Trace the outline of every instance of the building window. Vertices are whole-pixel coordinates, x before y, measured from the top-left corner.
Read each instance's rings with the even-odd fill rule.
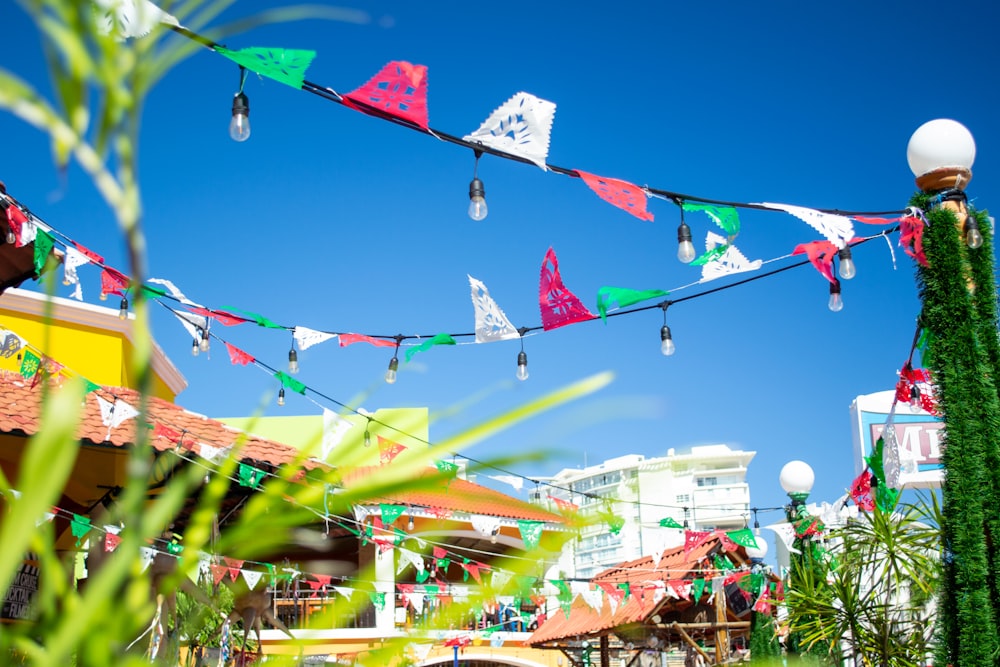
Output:
[[[690,494],[680,494],[676,496],[676,502],[684,504],[690,502]]]
[[[701,487],[706,486],[717,486],[717,477],[699,477],[697,480],[697,486]]]

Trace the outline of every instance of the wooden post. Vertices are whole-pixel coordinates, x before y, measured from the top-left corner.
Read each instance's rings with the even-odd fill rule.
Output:
[[[715,633],[715,665],[727,664],[729,657],[729,634],[727,624],[727,603],[725,585],[715,595],[715,601],[714,605],[716,614],[716,622],[718,626]]]

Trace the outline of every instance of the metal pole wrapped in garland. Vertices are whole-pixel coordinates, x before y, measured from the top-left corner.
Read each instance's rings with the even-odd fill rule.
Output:
[[[975,147],[969,131],[953,120],[934,120],[920,127],[909,141],[908,158],[920,191],[910,203],[922,211],[927,222],[922,243],[927,261],[919,263],[917,275],[923,305],[919,323],[929,336],[923,362],[932,372],[944,426],[943,541],[943,576],[939,604],[936,664],[968,667],[1000,664],[1000,443],[1000,351],[993,252],[993,232],[988,216],[969,207],[964,190],[970,179]]]

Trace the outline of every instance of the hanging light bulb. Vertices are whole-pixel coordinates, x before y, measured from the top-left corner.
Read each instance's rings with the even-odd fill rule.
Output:
[[[841,286],[839,280],[830,283],[829,291],[830,295],[828,305],[829,310],[833,312],[840,312],[843,308],[843,300],[841,294]]]
[[[665,356],[672,356],[675,352],[675,345],[672,339],[670,327],[664,324],[661,328],[660,334],[661,342],[660,351]]]
[[[394,384],[397,379],[397,374],[399,362],[398,361],[398,357],[394,355],[390,361],[385,376],[385,382],[389,384]]]
[[[976,249],[982,246],[983,242],[983,237],[979,229],[978,222],[975,216],[969,213],[965,222],[965,235],[966,245],[971,249]]]
[[[365,447],[371,447],[371,437],[369,429],[370,425],[370,419],[366,425],[366,427],[363,436],[363,442]]]
[[[524,381],[528,379],[529,375],[527,367],[527,355],[525,351],[521,350],[518,355],[517,360],[517,365],[516,378],[521,381]]]
[[[410,514],[408,520],[407,527],[407,531],[411,532],[413,531],[415,526],[414,523],[414,519],[412,515],[413,514]]]
[[[497,527],[492,530],[491,533],[490,542],[495,545],[497,541],[497,537],[500,529]]]
[[[239,92],[234,95],[232,107],[232,117],[229,126],[229,132],[230,136],[234,141],[243,142],[249,138],[251,133],[249,118],[249,103],[248,98],[243,92]]]
[[[681,221],[677,233],[678,244],[677,257],[681,263],[688,264],[694,260],[696,256],[696,252],[692,240],[692,235],[691,230],[684,219],[684,212],[683,205],[681,202]]]
[[[856,276],[856,267],[853,261],[850,247],[845,245],[846,246],[838,251],[839,265],[839,269],[838,271],[840,279],[849,280]]]
[[[128,319],[129,303],[127,298],[123,297],[120,304],[119,319],[124,320]]]
[[[469,188],[469,197],[470,201],[468,210],[468,214],[471,219],[475,221],[481,221],[487,217],[488,210],[485,198],[485,191],[483,183],[478,177],[478,163],[481,156],[481,151],[476,151],[475,160],[474,177],[470,183]]]
[[[284,387],[280,387],[278,394],[277,403],[280,407],[285,405],[285,392]]]
[[[249,137],[251,132],[249,120],[249,101],[243,90],[246,78],[246,69],[240,65],[240,83],[238,92],[234,95],[232,107],[232,115],[229,127],[229,132],[230,136],[234,141],[241,142],[246,141]]]
[[[199,356],[200,350],[200,344],[198,338],[194,338],[192,342],[191,354],[196,357]]]
[[[909,406],[910,411],[915,413],[920,412],[922,408],[921,401],[921,393],[919,389],[915,384],[911,388]]]
[[[295,351],[294,347],[288,352],[288,372],[293,375],[299,373],[299,367],[296,349]]]
[[[210,338],[208,330],[203,330],[201,334],[201,338],[199,344],[200,351],[205,352],[209,351],[210,345]]]

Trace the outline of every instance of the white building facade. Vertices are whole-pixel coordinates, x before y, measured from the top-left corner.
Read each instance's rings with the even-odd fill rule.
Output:
[[[726,444],[693,446],[689,452],[677,454],[671,447],[664,457],[647,458],[641,455],[626,455],[581,469],[565,469],[546,480],[545,495],[532,498],[556,511],[563,502],[574,503],[584,517],[616,517],[611,524],[601,519],[583,528],[579,539],[567,544],[557,566],[564,577],[586,579],[611,566],[660,551],[683,540],[683,530],[662,527],[661,521],[669,519],[691,530],[737,530],[745,527],[750,517],[750,490],[746,480],[747,469],[756,452],[730,449]],[[613,523],[622,524],[616,532]]]

